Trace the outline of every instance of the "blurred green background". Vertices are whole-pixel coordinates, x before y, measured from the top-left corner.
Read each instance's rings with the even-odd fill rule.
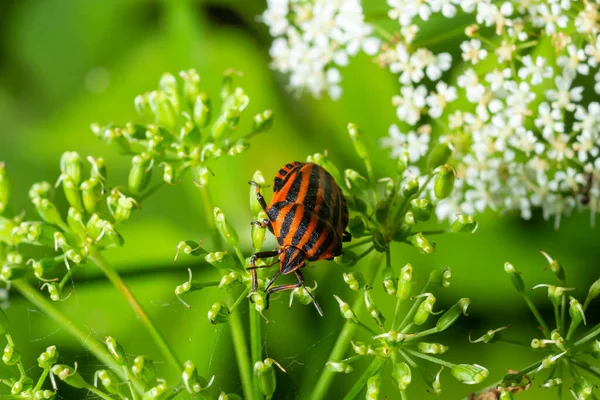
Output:
[[[196,68],[202,77],[202,88],[217,96],[223,70],[232,67],[245,73],[236,83],[244,87],[251,98],[249,115],[270,107],[276,115],[274,129],[253,139],[251,150],[235,158],[224,158],[213,164],[216,174],[210,184],[215,204],[221,207],[241,234],[249,254],[248,180],[257,168],[269,179],[283,164],[326,150],[338,167],[363,169],[345,135],[346,122],[356,122],[366,133],[378,177],[393,173],[395,163],[377,145],[396,116],[390,100],[399,88],[394,78],[362,56],[342,71],[344,94],[339,103],[286,92],[286,79],[269,70],[269,35],[255,17],[266,7],[263,1],[164,1],[84,0],[0,1],[0,161],[6,161],[13,188],[11,208],[32,211],[26,192],[32,183],[43,180],[54,182],[59,174],[58,160],[63,152],[71,149],[81,154],[106,157],[111,182],[125,182],[130,160],[116,155],[89,131],[90,122],[121,123],[137,118],[132,102],[135,95],[154,88],[162,72]],[[447,308],[461,297],[471,297],[470,318],[463,318],[441,341],[451,346],[446,358],[451,361],[483,364],[492,371],[488,384],[502,377],[508,368],[519,369],[540,358],[532,352],[509,344],[469,345],[466,334],[512,324],[507,337],[530,339],[537,335],[536,324],[503,271],[503,262],[510,261],[522,272],[527,285],[555,282],[538,250],[545,249],[566,268],[569,286],[578,288],[574,295],[582,299],[598,273],[597,231],[589,226],[589,215],[577,215],[564,219],[558,232],[537,213],[531,221],[522,221],[518,215],[483,215],[476,235],[440,236],[434,256],[424,256],[404,245],[392,249],[396,269],[411,261],[422,284],[432,268],[450,265],[453,272],[452,286],[438,294],[439,308]],[[176,244],[182,239],[211,241],[198,190],[189,180],[157,192],[121,231],[126,240],[126,247],[106,253],[182,359],[192,359],[205,377],[216,373],[218,386],[229,392],[242,392],[227,327],[209,325],[205,313],[213,302],[224,298],[218,290],[196,292],[186,297],[193,307],[190,311],[181,305],[173,295],[173,288],[187,279],[186,267],[192,267],[196,278],[212,275],[212,269],[186,256],[172,264]],[[288,373],[278,375],[277,399],[293,399],[306,395],[320,373],[343,322],[332,294],[353,298],[340,276],[348,269],[333,263],[321,262],[305,272],[308,284],[319,281],[317,296],[326,316],[320,319],[314,309],[296,304],[289,311],[287,294],[273,301],[267,315],[271,321],[264,329],[265,354],[279,361]],[[91,264],[75,276],[75,293],[59,306],[98,338],[114,335],[129,353],[161,360],[159,352],[125,301]],[[98,363],[69,335],[17,294],[12,292],[8,312],[17,346],[22,350],[26,367],[35,365],[35,359],[49,344],[57,344],[64,363],[78,361],[86,377],[90,377]],[[476,388],[459,385],[446,373],[442,375],[443,398],[463,398]],[[360,362],[353,374],[336,376],[329,398],[338,398],[360,374]],[[532,293],[545,315],[552,316],[544,290]],[[429,396],[418,378],[408,392],[417,398]],[[398,397],[392,381],[383,380],[382,393],[390,398]],[[161,362],[158,369],[172,383],[178,378]],[[587,323],[597,323],[599,312],[591,307]],[[440,24],[427,34],[442,36],[447,27]],[[388,296],[378,298],[384,309],[394,308]],[[83,393],[64,390],[62,398],[78,398]],[[431,47],[435,53],[448,44],[442,42]],[[536,398],[535,393],[527,393],[521,398]],[[365,269],[367,262],[353,268]]]

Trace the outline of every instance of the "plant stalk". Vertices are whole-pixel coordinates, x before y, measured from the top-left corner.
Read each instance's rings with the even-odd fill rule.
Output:
[[[349,344],[358,325],[352,322],[346,321],[340,333],[328,360],[334,361],[342,359],[345,352]],[[328,390],[336,373],[328,369],[324,369],[309,398],[313,400],[318,400],[326,398]],[[381,264],[381,256],[375,253],[372,257],[372,262],[367,271],[367,284],[371,286],[379,270]],[[352,309],[357,316],[364,306],[364,296],[360,296],[355,300]]]
[[[102,363],[108,367],[117,374],[120,378],[125,380],[126,377],[123,371],[108,352],[103,344],[93,336],[75,323],[37,290],[24,280],[16,280],[12,282],[12,287],[16,289],[21,295],[33,304],[47,316],[51,318],[63,329],[76,339]],[[142,390],[141,384],[136,380],[134,383],[138,391]]]
[[[166,360],[180,373],[182,372],[182,364],[177,357],[169,345],[150,319],[141,305],[117,272],[112,266],[96,249],[92,247],[89,252],[89,259],[98,266],[111,282],[121,293],[125,298],[133,310],[138,316],[145,327],[159,348]]]
[[[376,374],[384,364],[386,360],[381,357],[375,357],[375,358],[361,376],[352,387],[349,391],[344,398],[344,400],[352,400],[357,397],[366,385],[369,378]]]

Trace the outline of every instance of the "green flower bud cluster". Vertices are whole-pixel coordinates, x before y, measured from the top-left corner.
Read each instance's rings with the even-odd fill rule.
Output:
[[[362,171],[357,169],[346,169],[340,174],[339,170],[328,158],[326,154],[315,154],[308,157],[307,161],[319,164],[334,176],[344,192],[351,215],[348,228],[354,240],[345,247],[343,255],[336,257],[335,262],[350,267],[371,251],[385,252],[392,242],[400,242],[413,247],[423,254],[432,254],[435,250],[435,244],[431,236],[443,233],[474,232],[477,228],[477,223],[472,216],[457,214],[450,227],[443,229],[422,229],[421,224],[430,220],[437,214],[436,209],[440,201],[448,197],[453,192],[456,173],[452,165],[448,163],[452,150],[444,143],[432,148],[427,165],[422,170],[412,164],[406,152],[399,157],[395,176],[376,178],[373,171],[371,157],[358,127],[350,122],[348,129],[349,136],[363,165]],[[390,293],[394,291],[394,279],[386,279],[385,285]],[[366,246],[362,253],[355,253],[355,247]],[[391,277],[389,270],[386,274]]]
[[[128,187],[131,194],[139,198],[149,187],[155,169],[162,168],[162,180],[168,184],[175,184],[179,182],[186,171],[191,170],[196,184],[201,187],[207,184],[210,174],[209,161],[226,155],[235,156],[248,149],[250,136],[267,131],[273,124],[273,114],[271,110],[266,110],[256,114],[248,125],[241,120],[249,104],[249,97],[241,87],[234,86],[233,78],[241,74],[233,70],[225,71],[219,100],[220,106],[216,107],[207,94],[200,88],[200,77],[194,69],[180,72],[178,77],[167,73],[162,76],[157,89],[137,96],[134,102],[135,108],[145,123],[127,123],[121,126],[115,125],[102,126],[93,123],[92,130],[95,135],[122,153],[133,156],[128,182]]]
[[[428,281],[422,288],[420,293],[411,297],[411,291],[414,285],[412,264],[407,264],[402,268],[397,279],[394,274],[388,257],[388,264],[383,271],[384,281],[383,289],[387,295],[396,297],[397,305],[394,315],[385,316],[374,302],[373,288],[359,283],[363,277],[357,272],[344,274],[344,280],[352,290],[362,292],[367,311],[373,321],[362,321],[348,303],[338,296],[334,296],[339,305],[340,311],[343,318],[363,329],[371,335],[372,343],[352,342],[352,355],[342,360],[329,360],[326,367],[331,371],[349,373],[353,371],[353,363],[364,358],[371,358],[371,364],[349,393],[359,393],[366,385],[367,391],[367,399],[376,398],[385,368],[385,364],[391,363],[391,377],[400,393],[400,398],[406,398],[406,392],[415,376],[420,375],[426,383],[430,392],[437,395],[441,393],[440,377],[445,367],[457,381],[466,384],[477,384],[486,379],[489,373],[487,369],[477,364],[454,364],[439,357],[449,351],[449,346],[432,340],[436,334],[450,328],[462,315],[466,315],[470,302],[468,298],[462,298],[447,310],[437,310],[434,291],[450,286],[451,271],[448,267],[437,269],[430,273]],[[403,316],[401,302],[413,302],[409,309]],[[436,315],[440,315],[434,323],[430,322]],[[436,369],[431,369],[432,363]]]
[[[546,253],[541,251],[547,262],[546,269],[551,271],[558,281],[558,285],[546,283],[535,285],[532,289],[542,288],[547,290],[548,299],[554,311],[554,319],[549,323],[540,313],[537,306],[530,296],[520,272],[510,263],[505,263],[504,268],[516,290],[531,310],[541,334],[530,341],[530,348],[540,355],[540,361],[507,376],[498,384],[506,398],[512,398],[512,393],[530,387],[530,380],[534,377],[542,381],[541,390],[552,389],[560,391],[570,391],[574,398],[579,399],[593,398],[600,381],[591,382],[590,377],[598,377],[597,368],[589,363],[590,357],[600,358],[600,325],[587,329],[586,312],[591,303],[600,293],[600,279],[592,284],[584,301],[581,302],[575,297],[568,294],[576,289],[567,287],[565,271],[559,262]],[[496,340],[500,332],[507,330],[508,325],[500,328],[491,330],[472,342],[477,343],[490,343]],[[547,397],[551,395],[541,392],[538,397]]]
[[[7,343],[2,352],[2,363],[15,373],[5,374],[2,379],[3,383],[7,385],[10,389],[10,395],[6,397],[30,400],[45,399],[54,399],[56,396],[56,388],[49,377],[55,367],[59,357],[59,353],[54,345],[48,347],[37,359],[38,365],[42,372],[39,378],[36,382],[29,374],[33,372],[33,368],[26,368],[21,357],[21,353],[18,348],[9,331],[8,319],[4,311],[0,307],[0,334],[5,338]],[[43,389],[50,386],[49,379],[55,390]]]

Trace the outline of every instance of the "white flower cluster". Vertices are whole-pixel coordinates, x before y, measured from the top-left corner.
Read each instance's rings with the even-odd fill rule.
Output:
[[[373,35],[373,28],[365,22],[360,0],[268,0],[267,8],[260,18],[269,26],[271,36],[275,37],[270,50],[273,68],[290,76],[290,86],[293,91],[308,90],[313,96],[318,97],[326,91],[333,100],[339,98],[342,93],[340,67],[348,65],[350,58],[362,50],[369,55],[375,55],[378,51],[381,40]]]
[[[530,218],[534,208],[541,208],[545,218],[555,217],[556,228],[562,215],[584,207],[591,209],[592,225],[596,210],[600,209],[600,83],[600,0],[518,0],[508,1],[476,0],[388,0],[388,17],[398,21],[398,31],[385,33],[374,57],[378,64],[397,76],[400,87],[399,94],[391,100],[401,124],[393,124],[381,144],[397,157],[406,149],[413,163],[426,155],[432,142],[448,142],[453,149],[452,162],[459,178],[453,196],[442,201],[436,209],[440,218],[452,218],[456,212],[473,214],[489,208],[500,212],[518,210],[524,218]],[[272,0],[264,17],[275,36],[285,35],[276,47],[315,49],[317,40],[303,38],[314,24],[327,25],[321,32],[330,54],[326,63],[315,63],[310,56],[286,69],[280,66],[278,52],[272,51],[276,68],[292,72],[292,87],[312,86],[293,77],[299,69],[319,70],[324,83],[315,87],[326,88],[339,95],[338,80],[327,81],[328,69],[347,63],[350,46],[333,38],[338,30],[337,16],[346,14],[351,7],[356,24],[352,30],[363,47],[372,39],[372,28],[366,25],[358,1],[290,2]],[[419,30],[437,14],[436,21],[453,18],[457,13],[471,15],[470,25],[464,25],[464,39],[457,50],[460,56],[453,60],[449,52],[436,54],[419,44]],[[276,3],[285,4],[284,22],[276,23],[266,17],[274,12]],[[347,55],[337,62],[336,51],[342,51]],[[292,24],[288,11],[296,8]],[[443,42],[445,32],[441,32],[437,42]],[[445,73],[451,69],[457,73]]]

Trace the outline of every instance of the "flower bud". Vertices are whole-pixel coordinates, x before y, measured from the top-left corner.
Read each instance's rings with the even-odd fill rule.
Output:
[[[452,275],[450,267],[439,268],[435,269],[430,273],[429,277],[428,284],[434,287],[443,287],[448,288],[450,285],[450,280]]]
[[[447,198],[451,194],[453,190],[456,177],[456,173],[452,167],[446,164],[438,168],[435,179],[434,184],[434,193],[436,198],[441,199]]]
[[[131,366],[131,370],[136,377],[145,384],[147,384],[155,381],[156,377],[156,367],[152,360],[147,359],[145,356],[137,356],[133,361]]]
[[[266,296],[264,292],[259,291],[255,292],[251,292],[249,296],[250,300],[254,307],[254,309],[262,315],[262,313],[265,309],[266,305]],[[290,295],[290,306],[291,308],[292,299],[300,293],[304,293],[304,291],[300,292],[295,292],[295,289]],[[299,296],[301,302],[303,302],[304,297]],[[306,302],[302,304],[307,304]]]
[[[256,189],[255,185],[250,185],[249,198],[250,208],[252,215],[257,215],[263,211],[262,207],[260,203],[257,198]],[[263,175],[261,171],[258,170],[254,172],[251,181],[259,185],[259,187],[265,187],[265,180]]]
[[[265,239],[266,229],[265,227],[262,227],[252,223],[251,229],[251,233],[252,243],[255,250],[258,251],[262,248],[263,243]],[[259,221],[267,219],[267,214],[262,210],[257,216]]]
[[[564,351],[564,352],[554,355],[551,354],[544,358],[541,362],[540,366],[536,369],[535,373],[537,373],[543,369],[547,369],[553,366],[556,362],[556,361],[567,353],[567,351]]]
[[[216,227],[222,236],[231,246],[235,246],[239,243],[239,239],[237,233],[233,227],[229,224],[223,212],[216,206],[214,209],[214,219]]]
[[[397,297],[403,300],[408,299],[411,290],[412,282],[412,273],[413,269],[412,264],[408,263],[401,269],[398,281]]]
[[[353,143],[355,149],[357,153],[360,158],[367,161],[370,159],[368,151],[365,144],[361,139],[360,136],[363,132],[360,132],[356,124],[350,122],[347,126],[348,132]]]
[[[210,142],[204,146],[201,151],[201,158],[207,160],[220,158],[224,153],[223,148],[219,147],[214,143]]]
[[[235,156],[240,154],[246,151],[250,146],[250,145],[248,141],[244,139],[240,139],[230,146],[227,152],[227,154],[231,156]]]
[[[182,380],[185,387],[187,391],[191,394],[199,392],[202,390],[202,387],[198,381],[198,376],[195,364],[190,360],[189,360],[184,363],[184,368],[182,374]]]
[[[57,364],[52,367],[51,372],[56,376],[62,381],[71,386],[80,389],[89,386],[77,371],[77,363],[75,363],[75,368],[73,369],[67,365]]]
[[[123,197],[125,196],[119,198],[114,215],[115,221],[121,223],[125,222],[129,219],[131,215],[131,211],[134,205],[138,205],[134,198],[128,197]]]
[[[357,262],[358,258],[357,254],[351,250],[344,250],[342,254],[334,258],[334,262],[338,264],[338,265],[347,266],[352,266]]]
[[[356,291],[357,291],[364,287],[365,283],[366,283],[362,273],[358,272],[351,272],[349,273],[343,273],[343,278],[346,283],[350,288],[351,290]]]
[[[366,399],[369,400],[375,400],[379,399],[380,386],[381,382],[381,377],[379,373],[377,373],[377,374],[370,377],[367,381],[367,386]]]
[[[186,71],[181,71],[179,74],[183,81],[183,87],[182,89],[183,97],[188,107],[193,107],[195,99],[199,92],[200,76],[195,69],[190,69]]]
[[[195,98],[192,115],[195,125],[201,129],[206,127],[210,121],[211,117],[212,108],[210,99],[207,93],[201,92]]]
[[[441,315],[436,324],[436,329],[440,332],[448,328],[453,324],[454,324],[461,314],[466,316],[467,309],[470,304],[470,298],[462,298],[449,309]]]
[[[421,232],[418,233],[407,238],[412,245],[420,250],[422,254],[430,254],[434,252],[435,248],[435,244],[432,245],[428,240]]]
[[[343,373],[347,374],[352,372],[353,370],[352,366],[346,363],[342,362],[329,361],[326,363],[326,367],[330,369],[330,370],[334,372]]]
[[[240,110],[234,108],[230,108],[220,115],[214,123],[212,127],[211,133],[214,140],[217,141],[223,138],[226,138],[236,129],[240,119]]]
[[[425,297],[425,300],[420,303],[415,314],[413,318],[413,323],[416,325],[422,325],[428,319],[429,315],[433,314],[433,307],[435,303],[436,299],[431,293],[424,293],[424,294],[416,297]]]
[[[47,348],[37,359],[39,367],[43,369],[50,369],[58,360],[59,354],[56,348],[56,346],[52,345]]]
[[[514,286],[518,292],[524,292],[525,285],[520,275],[520,272],[516,270],[514,266],[511,263],[507,262],[504,265],[504,269],[507,274],[509,274],[509,276]]]
[[[29,196],[32,201],[37,198],[48,198],[50,195],[52,189],[52,185],[45,181],[43,182],[34,183],[31,187],[29,191]]]
[[[252,132],[253,134],[264,132],[268,130],[272,127],[273,123],[273,114],[272,110],[264,110],[264,111],[255,115],[253,121],[253,125]]]
[[[81,192],[78,185],[72,178],[68,176],[64,176],[62,180],[62,185],[65,196],[69,205],[77,210],[82,211],[83,209],[83,205],[82,201]]]
[[[90,213],[94,213],[103,199],[102,192],[103,190],[101,182],[98,177],[93,177],[81,183],[80,188],[82,195],[83,205],[86,211]]]
[[[451,370],[452,375],[460,382],[464,384],[477,384],[482,382],[488,377],[489,373],[487,369],[482,366],[475,364],[471,365],[465,364],[460,364],[452,367]]]
[[[365,303],[367,310],[372,318],[376,321],[379,327],[383,327],[385,321],[385,317],[381,313],[374,303],[371,294],[371,288],[365,287],[364,293]]]
[[[480,343],[478,342],[488,343],[493,340],[496,336],[496,333],[498,333],[504,330],[509,328],[509,326],[505,326],[492,330],[488,330],[485,334],[478,338],[474,340],[471,340],[470,334],[469,337],[469,341],[472,343]]]
[[[600,279],[598,279],[590,286],[587,297],[584,304],[584,310],[586,310],[590,302],[594,299],[600,295]]]
[[[414,199],[410,201],[412,211],[414,218],[418,221],[426,221],[430,219],[431,213],[433,209],[433,206],[429,200],[421,198],[422,199]]]
[[[97,384],[97,379],[101,382],[105,389],[109,394],[120,394],[120,389],[119,387],[120,383],[118,377],[111,370],[104,369],[96,371],[95,376],[95,387]]]
[[[236,269],[236,260],[230,255],[226,252],[212,252],[214,253],[209,253],[204,257],[205,261],[213,266],[213,267],[221,269]]]
[[[11,390],[11,394],[16,396],[17,395],[22,395],[17,398],[21,398],[21,396],[28,395],[30,390],[33,386],[33,380],[30,378],[22,375],[19,380],[15,381],[12,385]],[[6,383],[10,386],[10,382]]]
[[[120,365],[127,365],[127,357],[123,349],[113,336],[107,336],[104,341],[104,342],[107,347],[108,351],[115,361]]]
[[[439,396],[441,393],[441,388],[440,375],[444,368],[442,366],[437,373],[433,373],[423,368],[420,368],[421,373],[425,383],[429,386],[430,390],[428,390],[432,395]]]
[[[188,255],[195,256],[205,255],[207,254],[206,250],[202,248],[202,244],[192,241],[180,241],[177,247],[176,255],[174,259],[175,263],[177,259],[181,250],[183,253]]]
[[[449,347],[439,343],[435,343],[419,342],[417,347],[419,352],[426,354],[443,354],[447,352]]]
[[[356,316],[354,312],[349,305],[340,298],[338,296],[334,295],[334,297],[338,303],[339,305],[341,314],[343,318],[351,321],[355,323],[359,322],[358,321]]]
[[[134,106],[139,115],[143,118],[147,120],[151,120],[153,118],[151,109],[148,100],[148,93],[146,93],[141,95],[137,95],[134,100]],[[91,129],[94,131],[94,128]]]
[[[71,207],[68,211],[67,219],[67,223],[72,233],[73,233],[81,238],[86,238],[86,228],[83,222],[83,217],[82,213],[75,208]]]
[[[540,251],[542,254],[547,260],[549,264],[547,268],[551,270],[557,277],[560,280],[564,282],[566,278],[565,279],[565,274],[564,270],[558,262],[550,257],[546,252],[542,251]]]
[[[61,156],[60,165],[61,172],[65,177],[69,177],[73,181],[75,185],[80,185],[82,178],[82,163],[79,154],[76,152],[66,152]]]
[[[356,355],[360,355],[362,356],[367,355],[372,353],[372,349],[369,346],[362,342],[356,341],[358,342],[352,342],[351,340],[351,344]]]
[[[236,272],[230,272],[230,273],[223,275],[223,276],[219,283],[218,288],[222,288],[233,284],[234,283],[239,283],[241,279],[240,275]]]
[[[169,95],[163,90],[149,92],[148,101],[153,114],[154,114],[155,122],[169,131],[173,131],[175,129],[177,122],[176,106]]]
[[[33,399],[36,400],[50,400],[55,399],[57,393],[51,390],[38,390],[33,393]]]
[[[583,322],[585,326],[586,322],[585,315],[582,306],[574,297],[570,296],[569,309],[569,313],[571,320],[571,325],[568,331],[574,330]]]
[[[94,178],[101,182],[105,182],[107,178],[107,169],[104,158],[101,157],[95,158],[91,156],[88,156],[87,159],[90,164],[91,164],[90,179]]]
[[[27,271],[25,267],[17,265],[3,265],[0,269],[0,279],[6,282],[13,280],[16,280],[22,278],[26,275]]]
[[[2,360],[5,364],[11,366],[11,365],[15,365],[17,363],[21,360],[21,353],[17,350],[15,349],[14,345],[10,342],[9,342],[4,349],[3,353]]]
[[[406,390],[412,379],[412,373],[410,368],[406,362],[394,362],[392,372],[392,377],[397,385],[401,392]]]
[[[447,163],[452,153],[452,149],[450,147],[448,143],[439,143],[432,148],[428,156],[427,165],[428,170],[432,171],[438,167],[442,165]]]
[[[548,379],[543,382],[540,386],[540,387],[547,388],[555,387],[561,385],[562,385],[563,381],[561,378],[551,378],[553,379]]]
[[[473,216],[469,216],[462,214],[458,214],[456,220],[455,219],[451,225],[452,232],[466,232],[473,233],[477,230],[478,226],[477,222]]]
[[[345,182],[351,194],[360,195],[363,191],[367,189],[368,185],[367,179],[360,175],[356,170],[349,169],[344,170]]]
[[[402,193],[404,197],[408,198],[412,196],[418,192],[419,188],[419,182],[417,177],[415,177],[410,179],[403,185],[402,189]]]
[[[218,324],[227,322],[228,318],[229,318],[230,312],[227,306],[219,302],[215,302],[212,306],[208,313],[208,319],[211,324]]]
[[[254,365],[254,372],[258,379],[259,385],[261,392],[264,396],[270,397],[274,394],[276,387],[276,377],[275,372],[274,365],[277,365],[283,372],[287,372],[276,361],[270,358],[268,358],[263,361],[257,361]]]
[[[63,224],[62,220],[58,211],[55,205],[45,198],[37,197],[32,200],[33,203],[38,213],[43,220],[50,224],[55,225],[59,225]]]
[[[143,152],[137,155],[132,158],[132,165],[129,173],[128,182],[128,188],[133,195],[139,195],[148,185],[150,181],[153,161],[151,154]]]
[[[587,378],[579,374],[575,378],[575,383],[572,387],[571,392],[574,398],[578,400],[584,400],[590,397],[592,393],[594,386]]]
[[[10,192],[10,186],[8,178],[6,172],[5,163],[0,161],[0,214],[2,214],[6,208],[8,203],[8,200]]]
[[[169,389],[167,383],[164,381],[159,381],[156,386],[153,387],[144,393],[142,397],[142,400],[160,400],[164,399],[163,395],[166,394]]]
[[[386,266],[382,272],[383,280],[383,286],[386,293],[393,296],[397,293],[396,280],[395,276],[394,271],[390,266]]]

